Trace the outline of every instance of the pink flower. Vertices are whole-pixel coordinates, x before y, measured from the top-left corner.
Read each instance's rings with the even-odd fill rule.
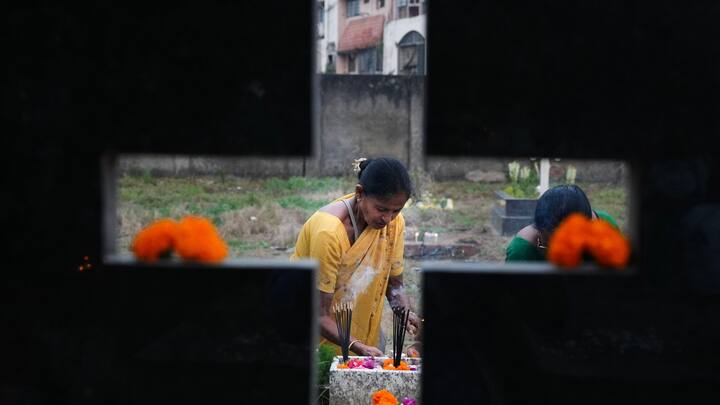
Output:
[[[416,401],[412,398],[404,397],[401,404],[404,405],[416,405]]]
[[[363,360],[362,365],[364,368],[369,369],[374,369],[376,364],[373,358],[367,358]]]

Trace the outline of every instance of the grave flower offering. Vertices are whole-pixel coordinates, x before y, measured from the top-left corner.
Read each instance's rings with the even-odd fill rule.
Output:
[[[398,401],[396,397],[392,393],[385,389],[377,391],[372,395],[372,405],[416,405],[416,401],[414,399],[407,397],[403,398],[402,402]]]
[[[370,357],[368,358],[363,359],[362,363],[362,367],[366,368],[367,369],[373,369],[376,367],[376,363],[374,359],[375,358]]]
[[[228,255],[228,248],[211,222],[205,218],[188,216],[177,222],[171,219],[160,219],[139,231],[129,248],[139,260],[152,262],[160,258],[168,258],[174,250],[182,259],[200,262],[220,262]]]
[[[347,364],[348,362],[349,354],[350,336],[352,316],[352,306],[350,302],[342,302],[337,304],[333,307],[338,333],[340,340],[340,346],[343,357],[343,362]]]
[[[569,268],[578,266],[586,253],[598,263],[603,266],[618,268],[625,267],[628,263],[631,251],[629,243],[621,233],[609,223],[603,220],[591,220],[582,215],[576,213],[569,216],[561,223],[550,238],[548,250],[548,260],[559,266]]]
[[[394,363],[395,359],[386,359],[383,363],[383,367],[381,367],[385,370],[404,371],[412,371],[416,369],[414,367],[410,367],[405,361],[399,361],[399,363],[396,367]]]
[[[398,401],[394,395],[388,391],[384,389],[377,391],[372,395],[372,405],[398,405]]]
[[[366,369],[374,369],[377,365],[373,357],[367,358],[353,358],[342,364],[338,364],[337,368],[346,369],[359,369],[357,368]]]

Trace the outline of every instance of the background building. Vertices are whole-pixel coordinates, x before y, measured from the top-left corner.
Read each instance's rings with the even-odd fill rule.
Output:
[[[338,0],[317,1],[317,19],[316,62],[316,71],[323,73],[335,73],[336,69],[336,62],[337,54],[336,50],[338,38]]]
[[[317,72],[325,73],[354,74],[384,74],[389,75],[408,74],[426,74],[426,21],[427,3],[423,0],[331,0],[318,2]]]

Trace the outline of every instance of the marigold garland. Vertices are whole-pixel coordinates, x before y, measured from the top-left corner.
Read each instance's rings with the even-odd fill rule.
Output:
[[[415,399],[407,397],[403,398],[402,403],[391,393],[385,389],[374,392],[372,398],[372,405],[416,405]]]
[[[623,235],[609,223],[603,220],[591,220],[581,214],[575,213],[567,217],[557,228],[549,240],[548,255],[549,261],[562,267],[570,268],[579,265],[585,252],[589,253],[600,265],[605,266],[619,268],[626,266],[630,256],[630,245]]]
[[[199,217],[188,216],[182,219],[178,225],[175,243],[175,249],[182,259],[203,262],[218,262],[224,259],[228,255],[228,250],[227,246],[218,233],[216,228],[209,220]]]
[[[386,359],[383,363],[383,367],[381,367],[385,370],[407,371],[408,371],[412,370],[408,364],[404,361],[401,361],[400,363],[396,368],[393,364],[393,359]]]
[[[397,405],[398,401],[396,397],[391,393],[385,389],[377,391],[373,394],[372,399],[372,405]]]
[[[207,219],[200,217],[189,216],[182,219],[179,223],[170,219],[160,219],[140,231],[135,237],[130,249],[139,260],[152,262],[163,256],[169,255],[174,249],[182,259],[201,262],[218,262],[224,259],[228,253],[228,249],[214,225]]]
[[[163,256],[170,254],[173,248],[177,227],[177,223],[170,219],[161,219],[152,223],[140,231],[134,239],[131,245],[131,250],[139,260],[152,262]]]

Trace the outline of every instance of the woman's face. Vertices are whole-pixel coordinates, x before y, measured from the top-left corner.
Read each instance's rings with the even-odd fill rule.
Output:
[[[380,229],[384,227],[398,215],[407,202],[408,198],[404,193],[399,193],[388,198],[380,198],[368,196],[363,192],[355,193],[358,200],[359,209],[362,213],[364,219],[368,226],[375,229]]]

